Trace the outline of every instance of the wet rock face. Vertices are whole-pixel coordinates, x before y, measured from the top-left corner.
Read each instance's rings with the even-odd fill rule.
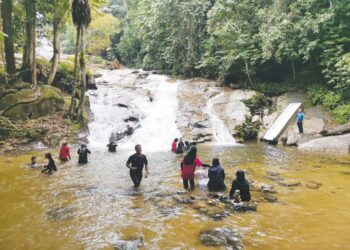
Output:
[[[207,246],[211,246],[215,247],[224,246],[228,249],[237,250],[244,249],[244,246],[242,241],[243,237],[244,236],[235,229],[221,228],[214,228],[216,229],[209,230],[205,230],[201,232],[200,233],[199,238],[203,245]]]
[[[216,83],[204,80],[198,80],[194,79],[192,80],[183,81],[178,88],[178,98],[179,102],[178,107],[177,124],[184,138],[193,142],[201,143],[213,140],[212,127],[210,119],[209,112],[214,112],[224,123],[228,128],[232,135],[234,135],[235,128],[240,125],[245,121],[245,117],[251,115],[249,110],[243,101],[248,99],[255,95],[256,91],[240,90],[234,90],[226,88],[215,88]],[[211,110],[208,109],[208,101],[213,101],[212,105]],[[223,94],[220,98],[212,99],[221,93]]]

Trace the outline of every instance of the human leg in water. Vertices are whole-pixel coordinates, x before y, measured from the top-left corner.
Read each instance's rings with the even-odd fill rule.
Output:
[[[188,189],[188,182],[190,182],[190,188],[193,189],[194,189],[195,185],[194,184],[194,179],[183,179],[183,184],[185,189]]]
[[[142,178],[142,172],[136,171],[131,171],[130,174],[130,176],[134,184],[134,187],[137,188],[138,188],[141,182]]]

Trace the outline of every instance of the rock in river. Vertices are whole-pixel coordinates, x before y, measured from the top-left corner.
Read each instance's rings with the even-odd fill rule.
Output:
[[[205,230],[200,233],[199,238],[204,245],[209,246],[216,246],[214,247],[225,246],[227,250],[228,249],[237,250],[244,249],[243,243],[242,241],[243,235],[239,233],[236,229],[220,228],[214,228],[216,229],[209,230]]]
[[[143,237],[134,237],[136,238],[131,238],[120,240],[115,244],[115,250],[135,250],[139,249],[139,248],[144,246],[143,239]]]

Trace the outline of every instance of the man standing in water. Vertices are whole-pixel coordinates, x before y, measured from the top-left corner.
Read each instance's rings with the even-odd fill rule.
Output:
[[[135,188],[138,188],[141,182],[143,175],[142,176],[143,167],[145,166],[146,173],[144,174],[145,178],[147,178],[149,174],[148,169],[148,162],[146,156],[143,154],[141,154],[142,150],[141,145],[137,144],[135,148],[136,153],[130,156],[126,164],[126,165],[130,170],[130,176],[134,184]]]

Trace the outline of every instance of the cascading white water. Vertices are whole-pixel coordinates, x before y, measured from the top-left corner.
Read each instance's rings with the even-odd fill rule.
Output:
[[[141,128],[135,131],[131,139],[121,146],[129,148],[132,147],[136,144],[140,144],[149,151],[169,151],[173,139],[181,135],[175,123],[178,102],[176,97],[177,95],[177,82],[173,83],[166,81],[169,79],[165,76],[159,75],[150,75],[148,79],[150,83],[142,87],[154,94],[153,101],[150,102],[144,98],[140,99],[136,99],[132,102],[143,112],[145,119],[141,121]]]
[[[146,151],[169,151],[173,138],[181,136],[175,122],[177,109],[177,83],[169,82],[167,76],[157,75],[151,75],[146,78],[147,83],[139,85],[132,84],[121,84],[117,82],[122,80],[121,74],[127,76],[131,71],[116,70],[114,71],[104,72],[103,76],[97,81],[102,82],[108,82],[108,84],[99,84],[97,91],[89,91],[90,103],[93,119],[89,124],[89,130],[90,136],[88,137],[89,143],[92,147],[105,147],[110,137],[111,133],[117,130],[125,129],[126,124],[121,117],[125,117],[135,115],[135,112],[139,114],[140,122],[133,135],[119,142],[119,148],[133,149],[136,144],[141,144]],[[126,104],[132,109],[123,108],[118,106],[121,99],[130,101]],[[153,97],[152,101],[143,93],[152,93]]]
[[[220,93],[209,100],[207,104],[208,115],[209,115],[212,126],[213,132],[214,144],[223,145],[238,145],[235,141],[231,134],[229,130],[221,119],[217,114],[214,109],[214,105],[217,100],[223,97],[224,93]]]

